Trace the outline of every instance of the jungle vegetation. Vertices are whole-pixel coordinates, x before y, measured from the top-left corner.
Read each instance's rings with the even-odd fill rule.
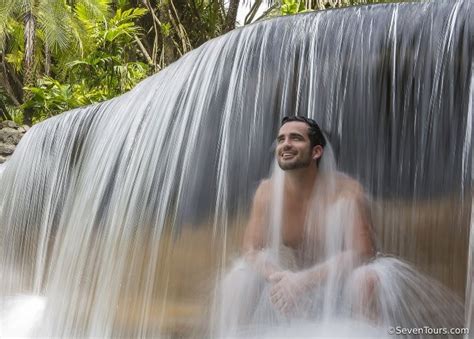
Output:
[[[379,0],[202,0],[0,0],[0,120],[10,120],[30,125],[62,112],[73,108],[106,100],[128,91],[144,78],[157,72],[198,46],[241,25],[274,16],[294,14],[299,12],[389,1]],[[244,5],[248,13],[243,22],[236,23],[238,8]],[[264,11],[258,11],[261,6],[266,6]]]

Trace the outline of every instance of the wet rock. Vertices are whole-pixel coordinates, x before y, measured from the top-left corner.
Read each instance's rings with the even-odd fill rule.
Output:
[[[16,123],[13,121],[8,120],[0,122],[0,129],[7,128],[19,129],[17,128],[21,127]]]
[[[8,121],[4,121],[3,124],[6,127],[8,127],[16,129],[19,127],[15,122],[7,120]]]
[[[13,153],[15,149],[15,146],[10,144],[8,144],[0,143],[0,155],[4,155],[3,156],[14,154]]]
[[[4,127],[6,128],[0,129],[0,144],[1,142],[5,143],[14,144],[14,145],[18,144],[24,134],[17,129],[12,128],[8,127]]]
[[[14,151],[16,146],[27,131],[29,127],[25,125],[21,126],[17,124],[13,121],[4,121],[0,123],[0,164],[8,160],[8,159]]]

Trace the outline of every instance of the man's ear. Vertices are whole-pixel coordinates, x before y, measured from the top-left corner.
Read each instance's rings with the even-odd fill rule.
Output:
[[[323,154],[324,150],[322,146],[321,145],[317,145],[313,147],[312,152],[312,158],[313,160],[317,160],[321,158]]]

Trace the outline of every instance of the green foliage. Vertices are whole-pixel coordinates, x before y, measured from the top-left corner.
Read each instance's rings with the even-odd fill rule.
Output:
[[[164,37],[169,37],[171,33],[171,30],[172,28],[170,23],[163,23],[161,27],[161,33],[162,33]]]
[[[70,29],[72,18],[72,14],[70,8],[66,5],[64,0],[41,0],[37,15],[40,29],[43,35],[43,41],[50,46],[51,49],[56,49],[63,50],[69,47],[73,39]]]
[[[133,88],[139,81],[173,62],[183,54],[230,29],[235,18],[229,9],[231,3],[236,4],[236,0],[228,0],[229,6],[224,6],[222,0],[157,1],[153,0],[0,0],[0,120],[12,119],[19,123],[23,120],[38,122],[46,118],[76,107],[110,99]],[[247,22],[254,20],[260,5],[265,2],[269,7],[263,16],[288,15],[307,11],[379,2],[393,2],[389,0],[286,0],[277,1],[255,0],[250,2],[251,7]]]
[[[299,0],[284,0],[282,1],[281,10],[281,14],[284,15],[290,15],[299,13],[305,11],[304,0],[303,1]]]
[[[38,87],[25,88],[32,93],[31,99],[24,104],[22,108],[33,108],[38,113],[33,120],[40,121],[63,111],[86,104],[90,103],[90,101],[80,90],[80,86],[77,85],[63,84],[56,80],[48,77],[43,77],[39,82]]]
[[[69,56],[72,60],[65,62],[56,79],[48,76],[41,77],[36,85],[24,89],[31,94],[30,99],[22,105],[23,109],[32,108],[36,113],[33,121],[40,121],[51,116],[76,107],[106,100],[128,91],[149,74],[150,70],[149,66],[141,61],[137,61],[135,37],[140,36],[142,29],[133,22],[148,11],[142,8],[134,8],[126,10],[118,9],[113,16],[98,15],[93,11],[87,11],[84,3],[80,3],[76,12],[89,38],[88,43],[83,46],[84,53]]]
[[[74,7],[76,14],[79,19],[89,21],[93,21],[102,20],[110,15],[111,9],[111,0],[79,0]]]
[[[1,86],[0,89],[0,121],[3,120],[12,120],[21,125],[23,121],[23,112],[20,108],[13,105],[8,104],[9,101],[8,96],[4,91],[4,90]]]
[[[0,0],[0,42],[1,40],[0,48],[5,47],[5,43],[9,40],[9,36],[12,32],[11,27],[11,19],[16,20],[18,24],[23,24],[27,17],[33,17],[42,35],[41,42],[47,42],[50,47],[55,48],[66,48],[70,46],[72,39],[71,31],[69,28],[73,19],[71,8],[67,5],[65,0]]]
[[[24,56],[24,27],[18,22],[10,18],[6,26],[8,30],[9,34],[9,39],[8,49],[4,49],[5,57],[6,61],[12,65],[15,70],[19,73],[23,72],[22,71]]]

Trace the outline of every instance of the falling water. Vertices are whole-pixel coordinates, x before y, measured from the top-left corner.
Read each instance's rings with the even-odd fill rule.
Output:
[[[474,199],[472,202],[473,206],[471,208],[471,214],[469,242],[469,247],[468,270],[467,275],[466,298],[465,302],[466,316],[466,324],[471,330],[474,329],[474,215],[472,211],[474,207]],[[472,133],[472,123],[474,103],[474,76],[471,75],[470,92],[469,108],[468,115],[469,119],[468,123],[471,127],[468,133]],[[471,167],[471,183],[474,179],[474,167]],[[471,64],[471,73],[474,69],[474,59]],[[474,160],[474,153],[471,153],[471,158],[472,156]],[[472,134],[470,137],[472,138]]]
[[[135,337],[208,335],[218,324],[210,320],[214,282],[227,278],[226,272],[239,255],[239,248],[253,193],[261,180],[268,176],[273,159],[272,146],[282,115],[303,115],[316,118],[332,143],[337,168],[359,182],[367,194],[380,251],[403,258],[392,266],[379,262],[374,264],[382,277],[401,272],[400,284],[390,285],[402,290],[408,280],[420,288],[408,293],[429,302],[432,297],[442,301],[448,288],[462,300],[472,278],[467,279],[468,241],[472,202],[472,176],[470,86],[472,75],[472,5],[470,1],[435,1],[422,3],[367,6],[278,18],[242,28],[205,44],[124,95],[103,103],[71,111],[34,126],[25,136],[0,176],[0,284],[3,328],[18,334],[10,324],[15,315],[29,310],[31,323],[18,326],[40,336]],[[257,328],[257,333],[300,333],[313,324],[288,327]],[[417,306],[409,304],[383,311],[394,319],[407,318],[400,310],[417,311]],[[458,315],[457,303],[443,305],[442,312]],[[374,330],[348,322],[348,332]],[[421,293],[434,285],[436,290]]]

